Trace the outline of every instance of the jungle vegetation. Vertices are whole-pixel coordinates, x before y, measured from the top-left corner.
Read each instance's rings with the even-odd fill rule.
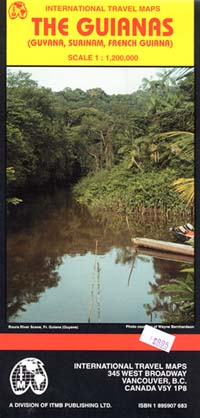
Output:
[[[39,86],[27,72],[8,73],[7,82],[7,162],[8,196],[9,202],[17,204],[26,191],[39,192],[42,188],[64,186],[69,189],[73,186],[76,199],[91,208],[111,210],[130,213],[136,211],[144,213],[149,210],[172,211],[189,210],[193,199],[189,199],[189,207],[172,185],[180,187],[181,178],[188,184],[193,177],[194,115],[194,72],[185,70],[180,77],[166,70],[162,70],[157,80],[145,79],[138,91],[128,94],[107,95],[101,88],[91,88],[85,92],[79,89],[72,90],[69,86],[59,92],[54,92],[50,89]]]

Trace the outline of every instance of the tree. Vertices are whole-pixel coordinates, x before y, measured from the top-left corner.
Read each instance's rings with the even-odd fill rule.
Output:
[[[15,173],[15,171],[13,167],[7,167],[6,169],[7,185],[8,191],[7,189],[8,195],[7,200],[7,204],[17,205],[22,202],[22,199],[15,197],[9,197],[9,188],[10,184],[16,180]]]

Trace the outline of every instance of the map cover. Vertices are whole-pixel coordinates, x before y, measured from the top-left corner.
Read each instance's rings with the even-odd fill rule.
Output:
[[[200,403],[199,379],[200,373],[199,244],[199,115],[200,67],[199,58],[200,36],[199,30],[200,12],[199,2],[191,0],[160,0],[153,2],[139,0],[103,1],[29,0],[19,1],[7,0],[0,3],[1,85],[0,93],[1,143],[1,225],[0,380],[1,384],[0,417],[5,418],[57,418],[61,417],[106,418],[170,418],[199,417]]]

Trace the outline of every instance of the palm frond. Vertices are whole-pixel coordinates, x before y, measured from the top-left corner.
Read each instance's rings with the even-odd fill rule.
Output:
[[[179,178],[179,179],[173,182],[172,184],[180,195],[185,202],[186,200],[187,206],[188,206],[194,202],[194,178]]]
[[[168,140],[174,139],[174,141],[172,145],[173,147],[175,146],[180,147],[180,151],[182,155],[182,157],[186,159],[187,160],[193,160],[194,158],[194,134],[193,132],[181,131],[169,131],[171,132],[166,132],[162,133],[157,136],[158,139],[166,139],[164,140],[170,139]]]
[[[169,76],[174,76],[172,77],[176,79],[174,80],[180,80],[192,73],[194,73],[194,68],[192,67],[184,67],[182,68],[174,68],[170,69],[170,71],[168,73]]]

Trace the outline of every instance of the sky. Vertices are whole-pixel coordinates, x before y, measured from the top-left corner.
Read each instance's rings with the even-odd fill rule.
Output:
[[[33,80],[37,81],[40,86],[51,88],[54,91],[60,91],[67,87],[74,89],[78,88],[84,91],[94,88],[101,88],[108,94],[128,94],[137,90],[141,86],[142,78],[150,78],[157,79],[156,75],[164,70],[160,67],[12,67],[8,67],[10,71],[15,72],[21,71],[30,73]]]

